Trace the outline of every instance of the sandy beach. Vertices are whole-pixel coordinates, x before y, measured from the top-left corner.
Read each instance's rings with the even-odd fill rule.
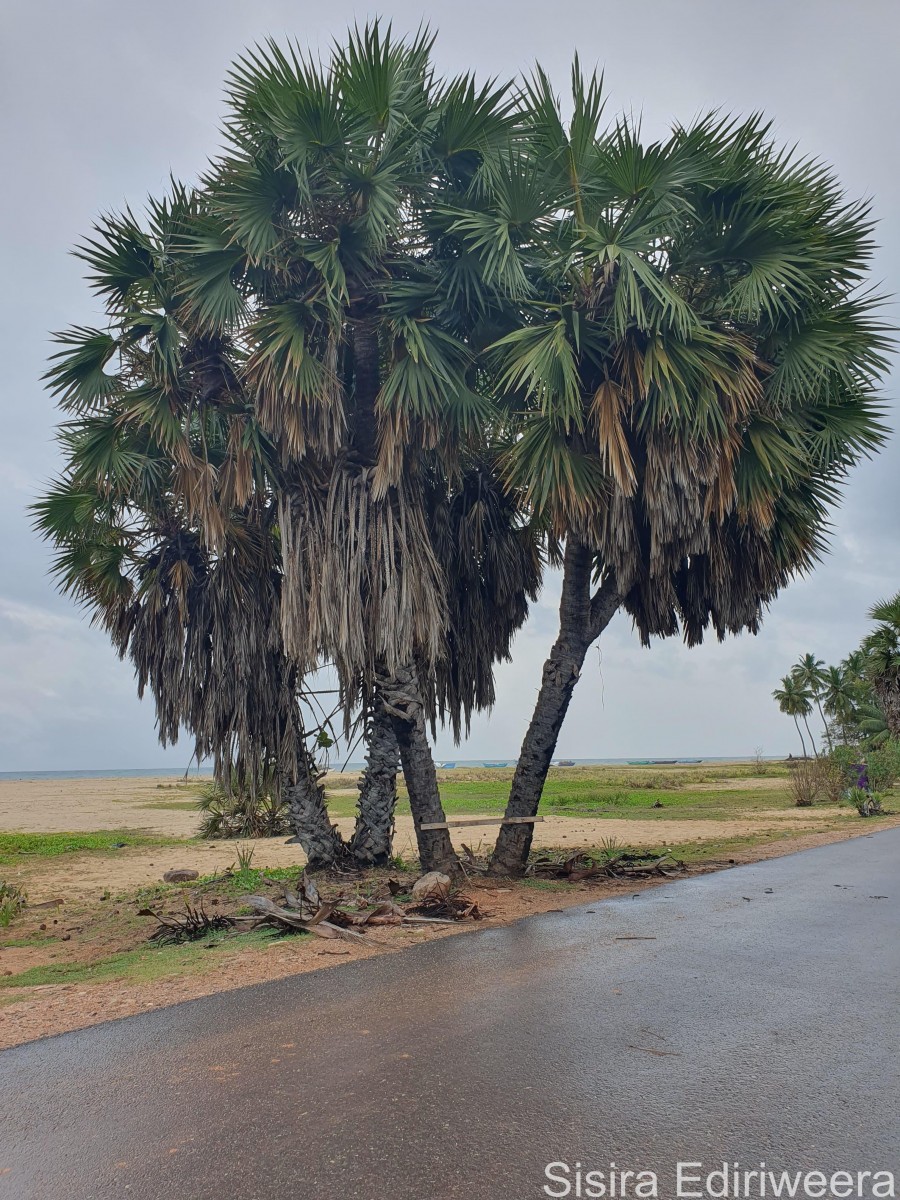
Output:
[[[109,778],[0,781],[0,831],[57,832],[84,832],[100,830],[128,830],[178,839],[195,838],[200,817],[191,805],[196,788],[182,785],[167,777]],[[595,846],[600,838],[612,838],[631,846],[658,846],[763,835],[800,836],[846,831],[845,836],[863,831],[852,809],[823,808],[762,810],[757,814],[722,820],[705,820],[598,818],[549,814],[535,828],[536,847]],[[235,841],[189,841],[182,846],[124,847],[110,854],[73,854],[32,862],[27,857],[3,870],[9,880],[26,887],[33,902],[42,902],[61,894],[77,896],[124,891],[159,881],[168,869],[186,867],[207,874],[228,869],[236,860]],[[254,847],[254,865],[273,867],[304,863],[302,848],[277,838],[246,840],[240,844]],[[456,845],[487,846],[493,841],[495,830],[490,824],[454,827],[450,833]],[[394,850],[403,857],[415,857],[415,843],[411,816],[398,814]],[[334,775],[326,781],[333,794],[354,795],[353,780],[345,775]],[[352,830],[352,816],[335,820],[346,836]]]

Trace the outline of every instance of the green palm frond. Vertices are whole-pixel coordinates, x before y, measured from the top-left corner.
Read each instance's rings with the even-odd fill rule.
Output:
[[[53,341],[64,348],[49,357],[51,365],[43,376],[50,392],[64,411],[80,413],[99,407],[119,392],[121,385],[117,375],[108,373],[105,369],[119,349],[119,343],[110,333],[86,327],[73,327],[54,335]]]

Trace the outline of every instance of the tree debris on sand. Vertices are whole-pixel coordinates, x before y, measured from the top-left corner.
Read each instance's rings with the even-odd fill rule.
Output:
[[[311,875],[303,871],[294,885],[263,876],[261,880],[273,889],[273,895],[254,894],[240,897],[240,905],[252,912],[209,915],[201,902],[193,906],[185,896],[183,911],[162,913],[150,908],[140,909],[139,915],[154,916],[159,924],[151,939],[162,942],[178,942],[198,939],[226,929],[233,935],[268,926],[287,932],[303,932],[330,939],[361,940],[368,928],[387,925],[450,924],[456,921],[481,918],[482,914],[476,902],[449,885],[420,889],[418,894],[407,895],[396,880],[388,880],[386,896],[377,894],[385,888],[377,882],[372,893],[349,895],[343,886],[333,898],[324,899]],[[398,898],[409,899],[405,905]]]
[[[563,879],[574,882],[603,877],[641,879],[653,876],[673,877],[686,873],[690,869],[686,863],[676,859],[666,852],[661,853],[620,848],[609,848],[598,855],[583,851],[573,853],[563,852],[548,852],[532,858],[526,871],[526,875],[541,878]]]

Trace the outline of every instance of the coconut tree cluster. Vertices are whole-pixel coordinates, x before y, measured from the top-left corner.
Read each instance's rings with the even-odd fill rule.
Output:
[[[524,870],[543,784],[586,652],[621,608],[643,640],[680,634],[691,644],[759,627],[767,603],[824,552],[827,515],[853,465],[882,441],[876,390],[889,340],[865,281],[873,243],[866,205],[847,202],[827,168],[778,149],[765,122],[710,116],[648,143],[632,120],[606,118],[600,81],[575,65],[565,106],[542,71],[515,87],[437,74],[427,33],[404,41],[374,22],[335,46],[327,63],[271,43],[241,58],[228,77],[224,148],[194,187],[176,185],[144,213],[105,217],[79,251],[106,314],[101,328],[64,331],[47,378],[62,407],[63,474],[37,507],[40,530],[55,543],[60,583],[89,608],[154,697],[162,740],[187,730],[221,777],[272,778],[291,795],[298,835],[313,862],[387,860],[400,759],[424,869],[455,868],[428,737],[440,720],[461,738],[473,713],[494,703],[493,665],[508,655],[548,562],[563,569],[559,634],[545,666],[492,863],[498,873]],[[356,833],[347,845],[330,823],[314,768],[307,682],[326,664],[334,674],[345,735],[362,730],[368,754]]]
[[[857,649],[836,665],[827,665],[813,654],[804,654],[773,693],[781,711],[794,719],[805,757],[808,743],[813,755],[817,755],[824,744],[830,752],[837,747],[861,746],[876,749],[900,738],[900,599],[900,595],[872,606],[868,615],[876,624]],[[817,742],[807,720],[814,710],[819,714],[822,728]],[[807,734],[804,740],[800,724],[801,719]]]

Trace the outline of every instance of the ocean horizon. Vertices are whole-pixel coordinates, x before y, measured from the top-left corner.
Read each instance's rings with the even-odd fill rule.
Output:
[[[148,768],[84,769],[30,771],[0,771],[0,781],[105,778],[166,777],[195,779],[212,777],[212,766],[188,769],[161,766]],[[657,763],[676,765],[708,763],[753,762],[756,756],[698,756],[671,757],[659,756]],[[653,760],[652,756],[640,757],[629,758],[592,758],[554,759],[554,764],[564,761],[577,766],[608,765],[646,765]],[[505,759],[435,759],[438,769],[446,762],[460,768],[479,768],[515,765],[516,756]],[[365,764],[361,761],[333,764],[329,769],[339,773],[354,773],[362,770]],[[785,755],[762,756],[765,761],[780,761]]]

